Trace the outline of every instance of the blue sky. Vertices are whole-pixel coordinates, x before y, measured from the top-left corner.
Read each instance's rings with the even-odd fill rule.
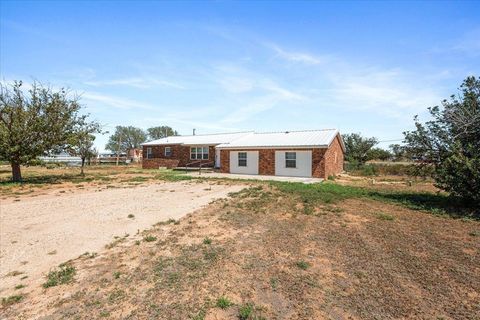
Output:
[[[427,119],[426,109],[453,94],[467,75],[480,76],[480,2],[234,2],[228,1],[206,2],[182,2],[126,1],[118,2],[0,1],[0,69],[2,81],[22,80],[27,83],[35,79],[56,87],[68,87],[81,95],[85,111],[111,131],[115,125],[132,125],[144,128],[159,125],[170,125],[183,134],[191,134],[193,127],[200,133],[253,130],[266,131],[337,128],[343,133],[356,132],[386,140],[402,139],[402,132],[412,128],[414,114]],[[103,151],[108,135],[97,137],[97,146]]]

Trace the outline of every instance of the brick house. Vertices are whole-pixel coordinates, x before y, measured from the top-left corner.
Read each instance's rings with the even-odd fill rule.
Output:
[[[225,173],[251,174],[325,178],[342,172],[345,148],[340,133],[334,129],[322,130],[263,133],[246,132],[240,133],[182,136],[173,136],[149,142],[143,144],[143,169],[165,167],[170,168],[190,166],[207,166],[214,167]]]

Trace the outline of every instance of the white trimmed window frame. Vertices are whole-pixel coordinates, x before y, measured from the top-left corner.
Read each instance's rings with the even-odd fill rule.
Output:
[[[238,167],[247,167],[248,158],[247,153],[248,152],[238,152]]]
[[[165,157],[171,157],[172,154],[171,147],[165,147],[164,154]]]
[[[207,146],[203,146],[199,147],[191,147],[190,150],[190,160],[208,160],[209,158],[209,147]]]
[[[152,147],[147,147],[147,159],[152,159],[153,157]]]
[[[285,167],[288,168],[297,168],[296,163],[297,158],[296,156],[296,152],[285,152]]]

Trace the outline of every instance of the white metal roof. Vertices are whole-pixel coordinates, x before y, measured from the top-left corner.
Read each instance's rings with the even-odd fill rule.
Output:
[[[177,136],[171,136],[164,138],[144,143],[142,144],[147,146],[152,145],[166,145],[170,144],[172,145],[176,144],[191,145],[217,145],[225,143],[228,143],[245,135],[251,134],[253,132],[238,132],[234,133],[229,133],[209,134],[199,135]]]
[[[325,130],[291,131],[263,133],[251,133],[238,138],[228,143],[224,143],[216,147],[218,148],[270,148],[313,147],[319,147],[323,148],[329,146],[340,131],[333,129],[327,129]],[[343,141],[341,141],[342,147],[344,149]]]

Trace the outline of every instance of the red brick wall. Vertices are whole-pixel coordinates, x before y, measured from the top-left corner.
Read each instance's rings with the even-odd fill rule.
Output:
[[[325,178],[328,178],[328,176],[339,174],[343,171],[344,159],[344,153],[340,141],[340,136],[338,134],[327,150],[324,157],[325,159]]]
[[[327,149],[314,148],[313,150],[312,148],[312,176],[318,178],[325,178],[325,160],[324,156],[326,152]]]
[[[177,167],[179,163],[179,160],[175,159],[155,158],[157,159],[143,159],[142,166],[143,169],[157,169],[160,167],[165,167],[170,169],[173,168]]]
[[[259,152],[259,174],[262,175],[275,175],[275,149],[260,149]]]
[[[146,169],[157,169],[161,167],[173,168],[178,166],[183,167],[190,163],[195,162],[200,160],[190,160],[190,146],[174,145],[155,145],[157,146],[143,146],[143,158],[142,167]],[[202,160],[203,163],[213,162],[215,158],[215,146],[209,146],[209,160]],[[147,160],[147,148],[152,147],[152,158]],[[171,156],[165,156],[165,148],[170,146],[171,150]],[[197,167],[200,163],[196,164]],[[210,165],[213,166],[213,163]]]
[[[220,153],[220,164],[221,166],[220,171],[223,173],[230,173],[230,151],[232,150],[221,150]]]
[[[343,169],[343,162],[344,156],[338,136],[328,149],[315,148],[311,149],[287,149],[292,151],[297,150],[301,151],[310,150],[312,151],[312,176],[314,177],[326,179],[330,175],[341,173]],[[257,149],[259,152],[259,175],[275,175],[275,151],[286,150],[284,149]],[[243,151],[247,149],[237,149],[233,150],[221,150],[221,172],[226,173],[230,173],[230,151]],[[336,155],[336,163],[335,160],[335,153]]]

